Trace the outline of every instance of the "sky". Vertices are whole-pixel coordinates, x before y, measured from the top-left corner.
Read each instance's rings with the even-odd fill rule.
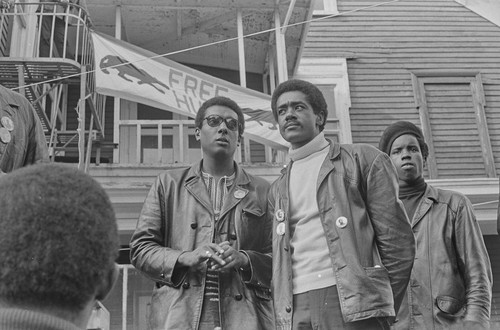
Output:
[[[499,26],[500,26],[500,0],[454,0],[487,19],[492,22]]]

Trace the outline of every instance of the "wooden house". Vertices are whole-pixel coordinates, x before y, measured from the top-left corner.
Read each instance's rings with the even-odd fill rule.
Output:
[[[149,302],[154,284],[130,266],[128,244],[149,186],[160,172],[166,169],[186,166],[201,158],[200,145],[193,137],[194,126],[193,111],[187,113],[185,107],[195,111],[202,101],[220,92],[236,90],[246,98],[256,101],[267,108],[264,118],[249,114],[256,131],[252,133],[248,122],[243,143],[235,158],[251,172],[273,181],[285,160],[286,147],[271,138],[257,134],[259,125],[269,130],[269,93],[279,81],[287,80],[299,60],[300,43],[306,30],[305,22],[312,16],[312,0],[263,0],[259,1],[233,0],[143,0],[93,0],[47,1],[26,0],[22,1],[0,1],[0,84],[21,92],[32,102],[44,126],[52,160],[77,166],[95,177],[109,193],[116,212],[122,247],[119,260],[121,272],[119,281],[110,297],[95,309],[89,327],[106,329],[145,329]],[[120,52],[102,56],[103,43],[105,49],[115,47],[142,57],[138,61],[127,58]],[[145,88],[150,92],[171,96],[163,104],[141,93]],[[100,76],[107,82],[121,81],[126,87],[103,86]],[[154,68],[149,72],[142,66],[154,58]],[[170,70],[170,74],[157,76],[160,68]],[[181,90],[190,96],[173,94]]]
[[[500,328],[500,240],[497,235],[497,214],[499,189],[498,176],[500,172],[500,3],[492,1],[414,0],[387,1],[326,0],[319,1],[322,12],[316,11],[303,44],[300,61],[294,75],[320,83],[325,80],[324,72],[337,65],[336,76],[346,76],[348,89],[331,82],[325,83],[325,89],[329,89],[333,100],[340,94],[341,101],[336,102],[347,106],[336,108],[336,116],[340,121],[345,120],[350,129],[346,141],[369,143],[376,146],[383,131],[389,124],[399,120],[409,120],[422,128],[430,148],[430,155],[425,168],[425,177],[435,186],[462,192],[472,201],[490,255],[494,276],[492,328]]]
[[[99,308],[103,323],[93,319],[92,325],[110,329],[144,329],[153,284],[129,265],[128,244],[148,189],[156,175],[164,169],[184,166],[200,158],[199,147],[192,137],[193,118],[180,111],[116,92],[101,93],[95,82],[102,62],[95,59],[95,44],[89,43],[92,33],[97,32],[164,57],[188,68],[262,94],[270,94],[278,82],[294,77],[314,82],[323,91],[329,105],[329,116],[325,130],[327,136],[342,143],[362,142],[377,145],[384,128],[396,120],[409,120],[422,127],[432,151],[424,173],[432,185],[459,191],[471,198],[489,251],[496,282],[500,281],[500,246],[496,226],[499,188],[500,150],[500,20],[495,13],[495,4],[487,0],[259,0],[162,0],[82,0],[65,5],[58,3],[44,11],[37,2],[26,0],[2,9],[0,20],[0,83],[24,92],[34,103],[44,123],[54,161],[75,162],[101,182],[111,197],[118,219],[122,247],[120,280],[110,297]],[[247,135],[236,158],[251,172],[273,182],[286,159],[286,151]],[[49,46],[49,56],[41,56],[40,47],[42,15],[52,19],[63,18],[66,38],[60,52],[56,45]],[[491,326],[500,326],[500,286],[495,286]]]

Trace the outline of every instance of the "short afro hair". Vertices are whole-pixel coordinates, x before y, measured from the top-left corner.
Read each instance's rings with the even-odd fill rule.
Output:
[[[237,115],[239,124],[238,127],[239,128],[238,132],[240,137],[243,135],[245,127],[245,121],[244,116],[242,110],[235,101],[229,98],[222,96],[216,96],[204,102],[200,107],[196,115],[195,120],[195,126],[201,129],[205,115],[206,111],[209,107],[218,105],[227,107],[234,111]]]
[[[54,164],[42,164],[22,168],[0,177],[0,289],[0,300],[13,306],[49,307],[78,313],[95,297],[96,293],[115,266],[115,260],[118,255],[119,242],[116,219],[110,200],[101,186],[90,176],[68,165]]]
[[[324,119],[323,123],[319,126],[319,130],[323,131],[328,115],[328,109],[326,101],[323,94],[317,86],[307,81],[296,79],[291,79],[286,81],[279,84],[273,92],[271,102],[271,106],[273,114],[275,120],[278,121],[277,106],[277,100],[283,93],[295,91],[299,91],[303,93],[306,97],[307,102],[311,105],[314,113],[317,114],[324,113]]]

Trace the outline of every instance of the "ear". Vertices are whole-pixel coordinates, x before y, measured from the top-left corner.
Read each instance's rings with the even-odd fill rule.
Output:
[[[316,124],[318,127],[324,124],[325,122],[325,113],[323,112],[319,112],[321,113],[316,114]]]
[[[101,301],[105,299],[112,289],[119,276],[119,270],[118,266],[115,262],[113,267],[109,271],[106,277],[102,280],[101,285],[98,287],[95,299]]]
[[[200,141],[200,130],[199,128],[195,128],[195,137],[197,141]]]

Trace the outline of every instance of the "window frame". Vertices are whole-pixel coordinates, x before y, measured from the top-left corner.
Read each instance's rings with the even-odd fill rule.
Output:
[[[488,130],[485,111],[485,98],[481,73],[474,71],[418,71],[410,73],[413,87],[415,106],[419,113],[422,130],[427,144],[429,148],[429,157],[427,160],[427,168],[430,179],[438,179],[439,177],[433,141],[429,111],[425,94],[425,84],[469,84],[470,86],[472,99],[481,148],[486,175],[489,178],[497,178],[491,142]]]
[[[313,11],[313,15],[318,16],[322,16],[338,14],[339,13],[337,5],[337,0],[313,0],[315,5],[318,1],[323,3],[323,10],[315,10]]]

